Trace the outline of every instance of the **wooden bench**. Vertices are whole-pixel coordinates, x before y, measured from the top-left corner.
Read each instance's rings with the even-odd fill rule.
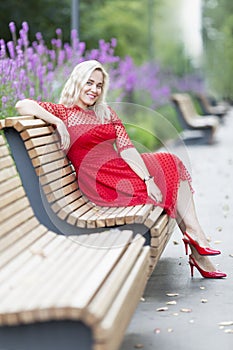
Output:
[[[78,349],[111,350],[118,349],[127,326],[141,297],[147,281],[166,245],[175,224],[160,208],[148,205],[125,208],[101,208],[88,201],[80,192],[72,166],[59,147],[58,138],[54,129],[39,119],[22,117],[3,119],[0,124],[8,142],[0,135],[0,192],[1,196],[0,215],[0,337],[2,346],[14,350],[65,349]],[[13,153],[14,163],[8,149]]]
[[[108,350],[118,349],[124,335],[125,330],[139,302],[148,278],[149,270],[149,246],[144,246],[145,238],[139,234],[133,235],[133,231],[113,229],[99,233],[91,233],[69,236],[59,235],[40,223],[35,216],[23,187],[3,136],[0,134],[0,193],[1,197],[0,206],[0,341],[1,349],[22,350],[49,350],[53,349]]]
[[[188,94],[176,93],[171,96],[171,100],[175,107],[179,121],[184,130],[188,130],[197,131],[201,132],[201,138],[206,142],[210,144],[214,143],[214,137],[219,125],[218,117],[212,115],[210,116],[202,116],[198,114],[191,98]]]
[[[221,121],[226,113],[227,113],[228,109],[225,105],[218,104],[214,106],[215,105],[211,105],[209,101],[207,96],[203,94],[195,94],[201,108],[203,115],[214,115],[218,116]]]

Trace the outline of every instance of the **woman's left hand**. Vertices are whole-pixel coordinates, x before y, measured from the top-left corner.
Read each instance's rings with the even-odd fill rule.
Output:
[[[153,178],[151,178],[151,179],[145,182],[147,189],[148,196],[152,199],[157,202],[162,202],[163,198],[161,190],[158,187],[155,183]]]

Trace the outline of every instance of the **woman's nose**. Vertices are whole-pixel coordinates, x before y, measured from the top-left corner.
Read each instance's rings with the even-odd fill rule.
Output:
[[[91,88],[91,91],[96,92],[97,92],[97,87],[94,83]]]

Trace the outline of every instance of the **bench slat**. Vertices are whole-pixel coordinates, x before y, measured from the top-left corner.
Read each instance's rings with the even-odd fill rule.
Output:
[[[0,183],[8,179],[9,178],[13,177],[17,175],[18,175],[16,170],[14,166],[0,170]]]
[[[127,325],[133,312],[135,307],[140,299],[144,289],[146,283],[146,279],[144,274],[147,264],[148,254],[148,250],[144,249],[134,266],[131,272],[123,286],[119,292],[107,314],[102,322],[94,327],[94,336],[97,342],[103,342],[107,338],[109,341],[108,346],[112,349],[116,349],[119,344],[120,336]],[[100,345],[93,348],[96,350],[105,349],[105,350],[109,349],[106,346],[101,349]],[[122,312],[119,310],[125,310]],[[113,331],[117,330],[117,332]]]
[[[84,316],[84,318],[87,324],[92,325],[97,322],[103,319],[108,310],[111,306],[112,300],[114,300],[124,282],[137,260],[140,253],[145,240],[141,235],[137,235],[129,246],[122,258],[118,263],[114,270],[104,283],[104,286],[98,292],[95,297],[91,302],[88,307]],[[117,281],[117,283],[114,282]]]
[[[146,219],[145,221],[145,225],[149,228],[151,228],[158,219],[163,211],[163,208],[162,208],[158,206],[159,207],[155,207],[150,214]]]
[[[1,291],[3,287],[3,282],[9,290],[7,286],[11,286],[13,281],[15,281],[18,275],[22,276],[26,271],[24,270],[33,269],[33,264],[30,264],[34,258],[38,259],[39,256],[40,262],[44,254],[43,249],[51,243],[49,242],[53,240],[58,236],[52,232],[47,230],[43,236],[42,236],[30,246],[30,248],[23,251],[12,260],[8,262],[8,264],[1,268],[0,275]]]
[[[25,197],[22,198],[22,196],[17,200],[16,200],[12,203],[8,203],[8,206],[1,209],[0,212],[0,223],[1,223],[8,219],[8,218],[13,216],[26,209],[30,206],[28,199]]]
[[[33,148],[28,150],[29,157],[32,159],[36,157],[41,156],[47,153],[50,153],[55,152],[59,150],[59,144],[57,143],[53,143],[44,145],[44,140],[42,146]]]
[[[12,245],[18,240],[30,231],[39,226],[39,223],[35,217],[32,217],[32,218],[23,223],[19,226],[12,230],[11,231],[11,232],[4,236],[0,238],[0,252],[5,250],[5,249],[11,245]]]
[[[144,205],[143,205],[141,209],[136,213],[135,218],[135,223],[139,223],[140,224],[144,223],[147,217],[151,211],[154,207],[152,204],[146,204]]]
[[[40,225],[37,230],[34,230],[30,233],[26,235],[14,244],[14,246],[12,246],[7,249],[3,252],[1,254],[0,261],[0,265],[3,266],[12,259],[25,249],[27,248],[36,240],[42,235],[43,235],[45,230],[44,227],[40,227]]]
[[[34,216],[34,214],[31,208],[32,207],[27,207],[22,211],[18,213],[1,223],[1,227],[0,236],[2,236],[21,224],[29,219]]]
[[[68,164],[69,166],[69,162],[67,158],[62,158],[55,161],[51,162],[47,164],[42,164],[37,168],[35,170],[38,176],[42,176],[54,171],[54,169],[59,169],[67,166]]]
[[[27,150],[33,150],[34,148],[46,145],[56,145],[57,148],[59,148],[59,139],[57,135],[51,134],[52,135],[38,137],[32,138],[30,138],[24,141],[24,144]]]
[[[65,188],[59,189],[50,193],[46,196],[49,203],[54,203],[59,200],[68,195],[69,194],[73,193],[75,191],[79,190],[77,182],[76,181],[72,183],[68,186],[63,187]]]
[[[10,155],[9,155],[5,157],[0,159],[0,169],[3,169],[9,167],[13,164],[13,161]],[[1,153],[1,149],[0,151]]]
[[[39,119],[21,119],[17,120],[15,124],[14,123],[14,128],[19,132],[20,132],[26,129],[32,128],[36,128],[45,126],[46,124],[43,120],[38,118]]]
[[[76,182],[76,176],[72,173],[70,174],[69,174],[64,177],[58,179],[48,184],[43,186],[44,193],[47,194],[55,191],[61,188],[61,189],[66,186],[74,182]]]
[[[0,207],[0,211],[3,207],[7,206],[12,203],[16,201],[25,196],[25,192],[21,185],[20,187],[10,190],[6,193],[2,195],[1,196]],[[9,210],[7,209],[9,208],[5,208],[5,211]],[[1,217],[0,218],[0,223],[1,221]],[[1,213],[0,215],[1,216]]]
[[[73,173],[73,172],[72,168],[68,165],[68,166],[63,167],[59,169],[53,169],[55,170],[51,172],[43,175],[44,176],[40,176],[40,181],[41,185],[45,185],[50,183],[61,178],[61,177],[69,175]]]
[[[54,133],[54,129],[50,126],[46,126],[42,127],[30,129],[27,129],[23,131],[20,133],[21,137],[24,141],[28,140],[29,138],[40,137],[43,135],[45,136],[50,135],[53,133]]]
[[[81,216],[85,213],[92,209],[93,208],[93,204],[89,202],[86,203],[80,207],[76,208],[78,209],[74,211],[69,214],[67,218],[67,222],[73,225],[80,227],[86,227],[86,223],[83,223],[83,221],[78,221]],[[80,200],[81,202],[81,197]]]
[[[168,224],[169,218],[167,214],[162,214],[156,222],[151,228],[150,233],[151,231],[151,237],[158,237],[165,226]]]
[[[21,185],[21,181],[19,177],[17,176],[10,178],[1,183],[0,184],[0,192],[2,196],[6,193],[12,190],[13,190]]]
[[[36,157],[36,158],[31,159],[33,166],[36,167],[42,166],[48,163],[52,163],[58,160],[63,160],[64,162],[65,156],[65,155],[63,151],[62,150],[58,150],[58,151],[51,153],[45,153],[44,155]]]

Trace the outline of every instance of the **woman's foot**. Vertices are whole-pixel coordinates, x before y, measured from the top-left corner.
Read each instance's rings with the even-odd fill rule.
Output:
[[[212,272],[216,270],[216,268],[215,266],[207,256],[200,255],[195,248],[191,248],[192,253],[191,254],[190,256],[194,258],[194,259],[197,263],[200,268],[208,272]]]
[[[186,228],[186,231],[184,233],[185,236],[185,233],[189,235],[189,237],[190,237],[200,245],[200,246],[205,247],[210,247],[209,242],[204,233],[201,229],[197,231],[198,230],[194,230],[191,228]]]
[[[184,235],[183,241],[185,245],[186,256],[188,253],[188,245],[190,245],[190,247],[194,247],[198,252],[201,255],[217,255],[221,253],[219,250],[216,250],[209,247],[209,244],[204,234],[204,233],[199,234],[199,236],[197,237],[192,233],[186,231],[186,232],[183,233]]]
[[[194,272],[194,266],[204,278],[215,278],[213,279],[223,278],[227,276],[226,274],[220,271],[216,270],[212,263],[211,263],[207,257],[204,257],[199,255],[198,259],[195,258],[194,254],[191,254],[189,257],[189,262],[191,270],[191,275],[193,278]],[[199,262],[198,260],[199,258]]]

